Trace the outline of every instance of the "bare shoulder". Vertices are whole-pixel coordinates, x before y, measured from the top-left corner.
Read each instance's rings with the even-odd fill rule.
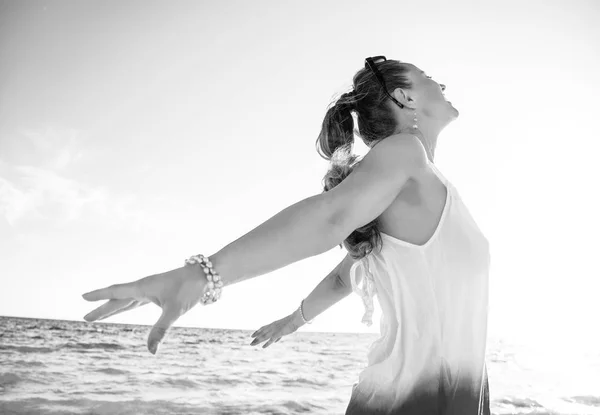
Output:
[[[386,138],[375,144],[348,176],[337,186],[325,193],[324,198],[327,207],[331,213],[330,221],[340,227],[345,235],[377,218],[396,198],[410,178],[416,176],[426,163],[426,154],[418,138],[407,134],[397,134]]]

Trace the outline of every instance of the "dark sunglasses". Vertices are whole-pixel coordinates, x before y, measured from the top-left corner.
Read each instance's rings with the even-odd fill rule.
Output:
[[[385,56],[375,56],[373,57],[369,57],[365,59],[365,68],[370,70],[375,76],[379,83],[382,87],[384,92],[402,109],[404,108],[404,105],[397,101],[388,91],[382,74],[378,71],[376,66],[376,62],[382,62],[387,60]]]

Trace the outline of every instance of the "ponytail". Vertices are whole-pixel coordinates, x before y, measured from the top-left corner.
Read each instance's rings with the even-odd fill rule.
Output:
[[[329,168],[322,181],[324,192],[331,190],[346,178],[360,162],[360,158],[352,152],[354,137],[354,125],[352,112],[356,107],[354,93],[345,93],[339,99],[335,105],[328,109],[323,122],[322,129],[317,141],[317,152],[324,158],[330,161]],[[354,259],[359,259],[369,254],[375,244],[381,245],[381,239],[375,221],[353,231],[342,243]]]
[[[329,168],[322,181],[323,191],[327,192],[342,182],[360,162],[360,158],[352,152],[355,133],[369,147],[391,135],[397,130],[398,124],[389,102],[389,96],[369,69],[360,69],[353,78],[353,91],[341,95],[334,105],[329,107],[326,112],[316,144],[318,154],[326,160],[330,161]],[[369,255],[375,248],[382,249],[382,239],[376,219],[354,231],[342,242],[353,259],[357,260]],[[392,91],[397,88],[412,89],[412,83],[408,75],[410,68],[399,61],[388,60],[377,64],[377,68],[384,78],[388,90]],[[356,115],[358,130],[354,128],[353,111]]]
[[[355,101],[353,93],[346,93],[341,95],[335,104],[328,109],[325,116],[322,124],[322,128],[317,140],[317,151],[320,156],[327,160],[331,160],[336,150],[351,155],[354,138],[354,124],[352,112],[355,108]]]

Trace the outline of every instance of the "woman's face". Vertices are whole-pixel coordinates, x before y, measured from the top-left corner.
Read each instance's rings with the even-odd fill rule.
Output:
[[[445,97],[443,92],[446,88],[445,84],[440,84],[427,73],[419,68],[411,64],[407,64],[410,68],[408,75],[413,83],[413,88],[409,91],[409,95],[415,100],[416,107],[425,115],[429,117],[438,119],[443,122],[448,122],[457,117],[459,113]]]

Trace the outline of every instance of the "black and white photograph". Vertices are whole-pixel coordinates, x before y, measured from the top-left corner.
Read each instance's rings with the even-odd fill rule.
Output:
[[[0,415],[600,415],[600,190],[598,121],[600,112],[600,2],[593,0],[417,0],[302,0],[0,0]]]

